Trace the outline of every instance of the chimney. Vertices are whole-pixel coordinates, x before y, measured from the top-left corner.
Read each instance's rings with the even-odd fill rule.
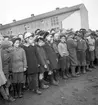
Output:
[[[3,25],[1,24],[0,24],[1,27]]]
[[[14,22],[16,22],[15,18],[13,21]]]
[[[61,8],[57,7],[56,10],[59,10]]]
[[[34,17],[34,14],[31,14],[31,17]]]

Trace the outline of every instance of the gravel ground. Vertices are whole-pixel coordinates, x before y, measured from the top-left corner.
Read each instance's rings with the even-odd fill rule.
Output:
[[[91,72],[87,72],[86,74],[79,76],[81,77],[65,80],[60,79],[60,83],[59,86],[52,86],[48,89],[46,90],[42,90],[43,94],[39,96],[40,95],[37,95],[32,92],[27,91],[22,99],[19,99],[12,103],[8,103],[1,100],[0,103],[1,101],[0,105],[98,105],[98,66],[97,69],[93,69],[93,71]]]

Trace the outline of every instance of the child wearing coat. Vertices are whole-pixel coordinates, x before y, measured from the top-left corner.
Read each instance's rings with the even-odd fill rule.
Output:
[[[13,41],[13,51],[11,52],[11,56],[12,68],[13,78],[13,82],[14,94],[15,98],[20,98],[23,96],[22,87],[23,89],[24,77],[24,71],[26,71],[27,67],[27,62],[25,53],[24,49],[23,49],[19,47],[20,41],[22,39],[18,38],[14,38]]]
[[[47,89],[49,86],[44,83],[44,73],[49,71],[49,66],[47,61],[48,61],[45,51],[43,48],[43,47],[45,43],[43,38],[38,38],[37,41],[37,51],[39,63],[40,66],[39,67],[40,70],[39,73],[40,71],[39,76],[40,87],[43,89]]]

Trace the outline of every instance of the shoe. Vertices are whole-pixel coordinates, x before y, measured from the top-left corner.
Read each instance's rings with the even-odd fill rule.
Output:
[[[44,85],[40,88],[45,89],[49,88],[49,85]]]
[[[79,75],[72,75],[73,78],[81,76]]]
[[[87,72],[91,72],[93,70],[91,68],[87,68],[86,70]]]
[[[18,98],[18,94],[16,92],[14,95],[15,100],[16,99]]]
[[[48,81],[44,80],[43,79],[43,83],[46,85],[50,84],[49,83]]]
[[[65,75],[69,78],[73,77],[69,74],[67,74]]]
[[[33,91],[37,94],[40,95],[43,93],[37,89],[38,90]]]
[[[83,74],[86,74],[86,71],[84,69]]]
[[[16,100],[11,96],[8,96],[8,101],[13,102]]]
[[[24,97],[23,96],[21,92],[18,96],[20,98]]]
[[[51,84],[51,85],[58,86],[58,81],[57,83],[54,79]]]

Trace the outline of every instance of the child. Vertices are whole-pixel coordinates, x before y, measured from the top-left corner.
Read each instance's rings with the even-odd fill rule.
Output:
[[[39,69],[40,69],[39,79],[40,81],[40,87],[44,89],[46,89],[50,86],[44,84],[44,79],[43,81],[45,71],[49,71],[48,62],[47,64],[48,58],[47,60],[46,54],[43,48],[43,46],[45,43],[43,38],[38,38],[37,40],[38,46],[37,47],[38,59],[40,63]]]
[[[31,33],[27,32],[29,33],[25,33],[24,36],[25,42],[23,47],[26,53],[27,63],[28,67],[27,70],[27,74],[29,82],[28,85],[29,83],[29,89],[35,92],[36,94],[40,95],[43,93],[39,90],[38,75],[39,71],[38,66],[39,66],[39,62],[37,58],[37,48],[35,44],[34,38]]]
[[[15,98],[19,97],[20,99],[23,95],[22,91],[24,80],[24,71],[26,71],[27,67],[27,63],[26,58],[25,51],[21,48],[19,46],[21,39],[20,38],[16,38],[14,39],[13,40],[13,50],[11,54],[12,58],[12,68],[13,76],[13,80],[14,94]]]
[[[11,45],[9,41],[3,41],[1,45],[2,50],[1,51],[2,64],[4,73],[7,79],[7,81],[5,85],[5,89],[6,93],[9,98],[10,101],[15,101],[15,99],[11,96],[9,92],[9,88],[11,84],[11,82],[9,78],[10,77],[11,65],[11,58],[9,48],[10,50]]]
[[[62,78],[65,79],[68,77],[70,77],[69,72],[69,52],[68,51],[66,42],[65,37],[63,34],[60,38],[60,42],[61,41],[58,45],[58,50],[61,57],[60,58],[61,64],[60,62],[61,66]],[[65,74],[66,71],[66,76]]]

